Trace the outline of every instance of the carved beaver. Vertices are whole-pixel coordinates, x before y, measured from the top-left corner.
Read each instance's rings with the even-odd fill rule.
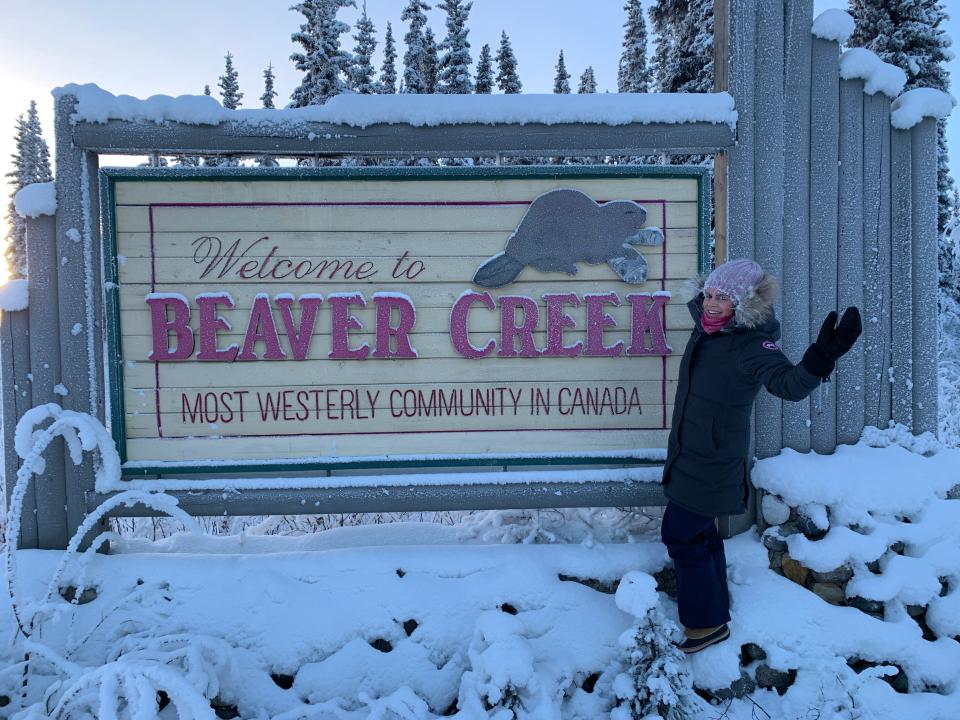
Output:
[[[631,245],[653,245],[663,243],[663,234],[658,228],[643,228],[646,218],[646,211],[634,201],[618,200],[599,205],[583,192],[572,189],[555,189],[538,196],[532,203],[518,226],[508,239],[504,251],[486,260],[476,271],[473,282],[481,287],[500,287],[513,281],[527,265],[541,271],[557,271],[572,275],[577,273],[576,263],[581,261],[590,264],[606,262],[628,284],[642,284],[647,279],[647,262]]]

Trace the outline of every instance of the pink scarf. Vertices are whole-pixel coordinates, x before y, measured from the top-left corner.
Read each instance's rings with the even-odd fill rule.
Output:
[[[728,323],[732,316],[718,317],[710,316],[704,311],[701,316],[701,325],[704,331],[708,334],[712,334],[720,330]]]

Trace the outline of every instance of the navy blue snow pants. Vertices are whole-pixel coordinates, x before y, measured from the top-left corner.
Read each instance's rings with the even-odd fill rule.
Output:
[[[691,512],[672,502],[668,502],[661,525],[661,537],[675,566],[677,586],[677,597],[680,621],[686,628],[709,628],[719,626],[730,620],[725,558],[722,540],[717,531],[714,518]]]

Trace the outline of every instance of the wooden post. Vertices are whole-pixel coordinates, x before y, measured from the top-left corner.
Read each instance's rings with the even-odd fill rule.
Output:
[[[891,333],[891,352],[894,382],[892,388],[892,420],[911,428],[913,424],[913,302],[912,191],[911,132],[893,129],[891,133],[891,189],[892,207],[890,228],[892,245],[891,262],[892,285],[891,292],[892,307],[896,309],[892,316]]]
[[[878,92],[864,98],[863,161],[863,212],[863,302],[864,332],[861,341],[864,353],[864,425],[885,428],[890,417],[890,381],[888,371],[890,367],[890,237],[889,168],[890,100],[882,93]]]
[[[728,153],[728,179],[733,191],[727,194],[727,217],[733,219],[733,223],[728,223],[726,235],[726,256],[732,258],[754,257],[754,226],[755,222],[754,205],[755,186],[754,177],[755,129],[754,105],[756,65],[755,57],[757,6],[755,0],[730,0],[731,5],[730,22],[730,60],[729,89],[735,100],[738,116],[736,144]]]
[[[714,213],[714,261],[718,266],[727,260],[727,227],[728,157],[726,151],[721,150],[714,157],[713,181]],[[718,92],[728,91],[729,85],[730,28],[730,0],[714,0],[714,45],[713,49],[714,67],[714,90]]]
[[[58,281],[60,262],[55,241],[55,218],[50,215],[27,220],[27,245],[29,288],[29,344],[31,375],[31,405],[35,406],[51,403],[61,404],[63,398],[54,388],[62,384],[58,324],[59,320]],[[67,543],[66,496],[64,477],[64,444],[58,440],[50,445],[44,454],[45,471],[33,479],[31,487],[36,502],[37,546],[41,549],[64,549]]]
[[[814,37],[812,46],[811,107],[818,111],[811,113],[810,142],[810,295],[810,339],[815,339],[824,317],[837,307],[838,197],[839,173],[838,165],[840,85],[839,72],[839,46],[837,42]],[[811,448],[821,454],[832,453],[836,447],[837,433],[837,383],[828,383],[815,390],[811,399]]]
[[[810,342],[810,172],[812,37],[810,29],[813,11],[813,0],[786,0],[786,20],[784,84],[784,195],[782,301],[783,312],[782,347],[787,356],[795,362],[799,361]],[[799,402],[783,403],[783,445],[801,452],[809,452],[811,445],[809,398]]]
[[[915,433],[936,432],[938,424],[938,398],[937,375],[938,349],[937,298],[938,274],[937,245],[937,119],[927,117],[912,128],[912,158],[913,292],[913,428]]]
[[[56,247],[66,272],[60,273],[58,285],[59,311],[58,318],[59,344],[63,351],[60,369],[61,381],[70,392],[60,400],[64,408],[93,415],[103,422],[102,393],[103,342],[100,325],[101,307],[99,244],[92,235],[94,224],[99,222],[95,156],[85,152],[73,143],[70,116],[74,111],[76,99],[72,96],[60,96],[56,101],[57,199]],[[94,490],[94,474],[92,458],[87,455],[79,466],[69,462],[64,466],[68,527],[63,547],[83,520],[85,513],[85,494]]]
[[[14,448],[14,434],[17,422],[31,406],[29,327],[29,309],[20,311],[0,313],[0,360],[2,364],[3,442],[7,508],[17,479],[17,472],[21,464],[19,457]],[[19,541],[19,548],[37,548],[39,543],[37,531],[36,505],[34,491],[29,490],[24,500]]]
[[[784,203],[784,8],[783,2],[760,2],[758,11],[756,45],[755,102],[756,136],[753,173],[755,178],[753,198],[755,223],[754,258],[769,272],[782,281],[783,275]],[[775,455],[783,448],[782,425],[783,401],[762,390],[755,405],[756,423],[756,454],[759,459]],[[775,306],[777,316],[782,318],[782,304],[778,301]]]
[[[839,239],[837,271],[838,305],[840,310],[853,305],[862,308],[864,300],[862,279],[864,263],[863,256],[863,126],[864,82],[859,79],[841,80],[840,90],[839,137],[840,169],[838,198],[839,208]],[[849,353],[838,361],[835,375],[838,395],[837,426],[837,442],[842,443],[854,443],[858,441],[863,430],[865,382],[865,345],[862,341],[855,344]]]

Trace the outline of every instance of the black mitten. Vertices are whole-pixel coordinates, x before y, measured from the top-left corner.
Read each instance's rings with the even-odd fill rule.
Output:
[[[862,324],[859,310],[855,306],[847,308],[838,325],[837,320],[838,314],[832,310],[824,320],[816,340],[806,351],[801,362],[810,373],[818,377],[826,378],[833,372],[837,360],[848,352],[862,332]]]

